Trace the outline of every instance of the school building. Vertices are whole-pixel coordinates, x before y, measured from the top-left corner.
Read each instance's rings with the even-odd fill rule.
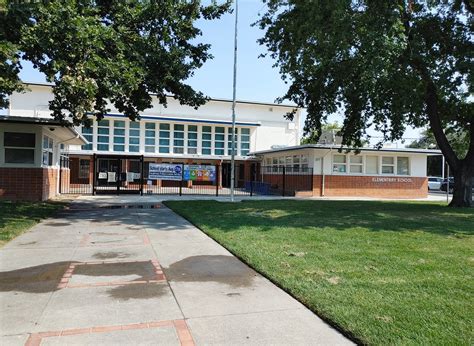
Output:
[[[0,198],[15,200],[45,200],[60,194],[138,193],[143,194],[228,194],[231,182],[230,163],[232,149],[231,100],[212,99],[197,109],[181,105],[173,97],[168,97],[168,106],[164,107],[153,95],[153,106],[142,113],[139,121],[130,121],[110,104],[110,112],[100,121],[94,121],[91,127],[65,127],[50,116],[48,103],[52,98],[51,85],[28,84],[28,92],[11,94],[9,108],[6,115],[0,115]],[[237,195],[276,194],[294,196],[363,196],[409,198],[424,198],[427,194],[426,160],[428,155],[440,154],[436,151],[400,149],[380,149],[363,148],[359,153],[338,152],[339,144],[300,145],[302,109],[289,105],[239,101],[236,106],[235,157],[236,162],[235,183]],[[285,119],[285,114],[295,111],[293,121]]]

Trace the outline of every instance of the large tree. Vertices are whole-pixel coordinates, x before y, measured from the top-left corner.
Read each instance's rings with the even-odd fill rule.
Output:
[[[0,2],[0,108],[8,106],[8,96],[14,91],[22,91],[24,87],[19,78],[22,60],[31,61],[34,67],[45,74],[47,81],[53,83],[54,98],[49,105],[54,117],[61,120],[72,119],[74,124],[88,123],[91,115],[101,119],[108,111],[107,102],[111,102],[118,110],[133,120],[139,118],[139,113],[152,105],[151,93],[156,94],[160,102],[166,105],[166,94],[171,94],[183,104],[198,107],[206,101],[204,95],[192,89],[185,81],[210,57],[208,44],[198,43],[196,39],[202,33],[195,25],[195,21],[201,18],[208,20],[217,18],[230,9],[230,2],[219,5],[214,2],[204,7],[199,1],[151,0],[75,0],[13,1]]]
[[[399,0],[395,1],[379,0],[265,0],[268,8],[257,23],[266,32],[260,43],[266,45],[280,70],[282,75],[290,84],[288,91],[282,98],[291,100],[300,106],[307,107],[308,114],[305,126],[305,133],[320,132],[321,125],[329,114],[339,111],[345,115],[342,130],[344,145],[360,147],[368,127],[372,127],[382,132],[385,140],[392,141],[402,138],[406,126],[422,127],[429,126],[455,177],[454,195],[451,206],[472,206],[471,179],[474,174],[474,109],[472,99],[474,75],[474,25],[472,0]],[[465,156],[457,155],[444,132],[445,128],[468,134],[469,146]]]

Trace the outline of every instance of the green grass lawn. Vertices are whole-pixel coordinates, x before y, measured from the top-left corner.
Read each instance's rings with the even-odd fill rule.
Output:
[[[50,216],[56,211],[64,206],[64,203],[54,202],[19,202],[17,203],[5,201],[0,201],[0,246],[4,245],[5,243],[24,232],[30,228],[41,220]]]
[[[361,342],[371,344],[459,344],[472,345],[474,341],[474,269],[474,210],[456,210],[437,204],[410,202],[332,201],[310,201],[281,200],[277,201],[248,201],[234,204],[211,201],[170,201],[165,204],[185,217],[242,259],[296,297],[319,315]]]

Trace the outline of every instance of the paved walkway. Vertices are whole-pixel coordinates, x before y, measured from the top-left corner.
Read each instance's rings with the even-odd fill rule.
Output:
[[[348,340],[283,291],[242,263],[226,250],[182,218],[160,204],[145,209],[133,208],[122,209],[92,208],[87,204],[75,204],[76,208],[38,224],[29,232],[15,239],[0,250],[0,345],[29,345],[100,344],[121,345],[156,344],[175,345],[310,344],[350,344]]]

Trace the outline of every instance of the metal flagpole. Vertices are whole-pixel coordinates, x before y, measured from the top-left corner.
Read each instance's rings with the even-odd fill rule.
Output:
[[[233,78],[233,89],[232,112],[232,139],[231,144],[232,148],[231,153],[231,192],[230,190],[231,197],[231,201],[234,202],[235,173],[235,154],[236,150],[235,135],[235,121],[236,117],[235,113],[236,101],[236,88],[237,66],[237,35],[238,13],[238,0],[236,0],[235,5],[235,19],[234,42],[234,55]]]

